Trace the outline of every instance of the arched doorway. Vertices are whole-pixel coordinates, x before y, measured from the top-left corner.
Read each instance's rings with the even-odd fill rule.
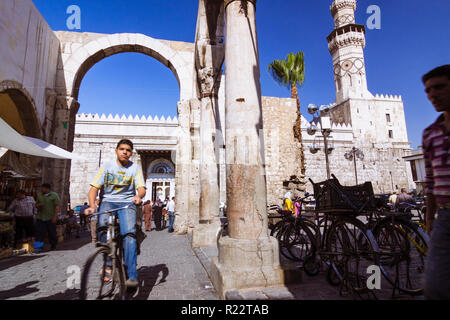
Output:
[[[19,133],[30,137],[41,138],[42,136],[41,126],[36,111],[37,110],[33,100],[27,90],[18,83],[13,81],[2,81],[0,84],[0,117]]]
[[[148,167],[147,171],[146,180],[147,190],[148,190],[146,198],[149,200],[154,201],[158,198],[162,201],[168,198],[170,199],[175,196],[175,166],[169,159],[165,158],[159,158],[152,161]]]

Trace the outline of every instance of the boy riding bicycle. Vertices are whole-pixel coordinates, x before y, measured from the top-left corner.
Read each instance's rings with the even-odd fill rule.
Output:
[[[117,144],[115,151],[117,157],[116,160],[106,163],[100,169],[91,184],[91,188],[88,194],[89,204],[89,208],[85,212],[87,215],[95,213],[95,201],[98,194],[99,190],[103,188],[103,198],[98,212],[121,208],[131,203],[134,203],[130,207],[118,211],[120,230],[121,235],[132,234],[136,235],[136,216],[137,210],[136,206],[141,204],[146,191],[142,170],[138,165],[129,160],[133,152],[133,144],[130,140],[124,139]],[[125,263],[128,278],[126,282],[127,287],[134,288],[138,286],[137,259],[137,246],[135,237],[128,236],[123,240],[124,256],[124,265]],[[100,215],[98,218],[98,228],[107,225],[107,215]],[[106,243],[106,234],[98,233],[98,240],[103,243]],[[111,270],[106,274],[110,276]]]

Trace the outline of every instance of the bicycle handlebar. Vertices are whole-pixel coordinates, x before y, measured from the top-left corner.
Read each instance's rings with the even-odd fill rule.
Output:
[[[413,204],[408,202],[399,202],[399,205],[405,205],[409,206],[406,208],[413,207],[418,207],[418,206],[417,204]]]
[[[127,205],[123,207],[115,209],[107,210],[108,211],[98,212],[91,215],[92,216],[97,216],[105,214],[109,214],[122,210],[127,209],[132,205],[134,204],[130,204],[128,205]]]

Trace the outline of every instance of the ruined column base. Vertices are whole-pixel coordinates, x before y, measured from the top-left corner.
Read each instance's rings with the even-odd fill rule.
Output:
[[[211,272],[210,276],[214,286],[220,297],[224,299],[226,291],[274,286],[279,286],[284,284],[284,272],[280,266],[278,244],[276,239],[272,237],[259,240],[253,240],[233,239],[228,237],[224,237],[219,240],[219,256],[212,259],[211,266]]]
[[[220,228],[221,224],[219,219],[214,219],[212,223],[206,224],[198,224],[194,229],[192,233],[192,241],[191,243],[192,247],[200,247],[217,246],[217,235]]]

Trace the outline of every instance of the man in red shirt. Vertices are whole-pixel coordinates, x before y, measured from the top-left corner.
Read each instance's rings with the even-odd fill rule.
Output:
[[[423,81],[428,98],[433,105],[437,112],[443,112],[436,121],[423,132],[423,145],[426,173],[427,201],[426,224],[431,237],[426,266],[426,274],[425,295],[427,299],[450,299],[450,155],[450,65],[444,65],[433,70],[423,76]],[[439,216],[435,222],[435,213]]]

